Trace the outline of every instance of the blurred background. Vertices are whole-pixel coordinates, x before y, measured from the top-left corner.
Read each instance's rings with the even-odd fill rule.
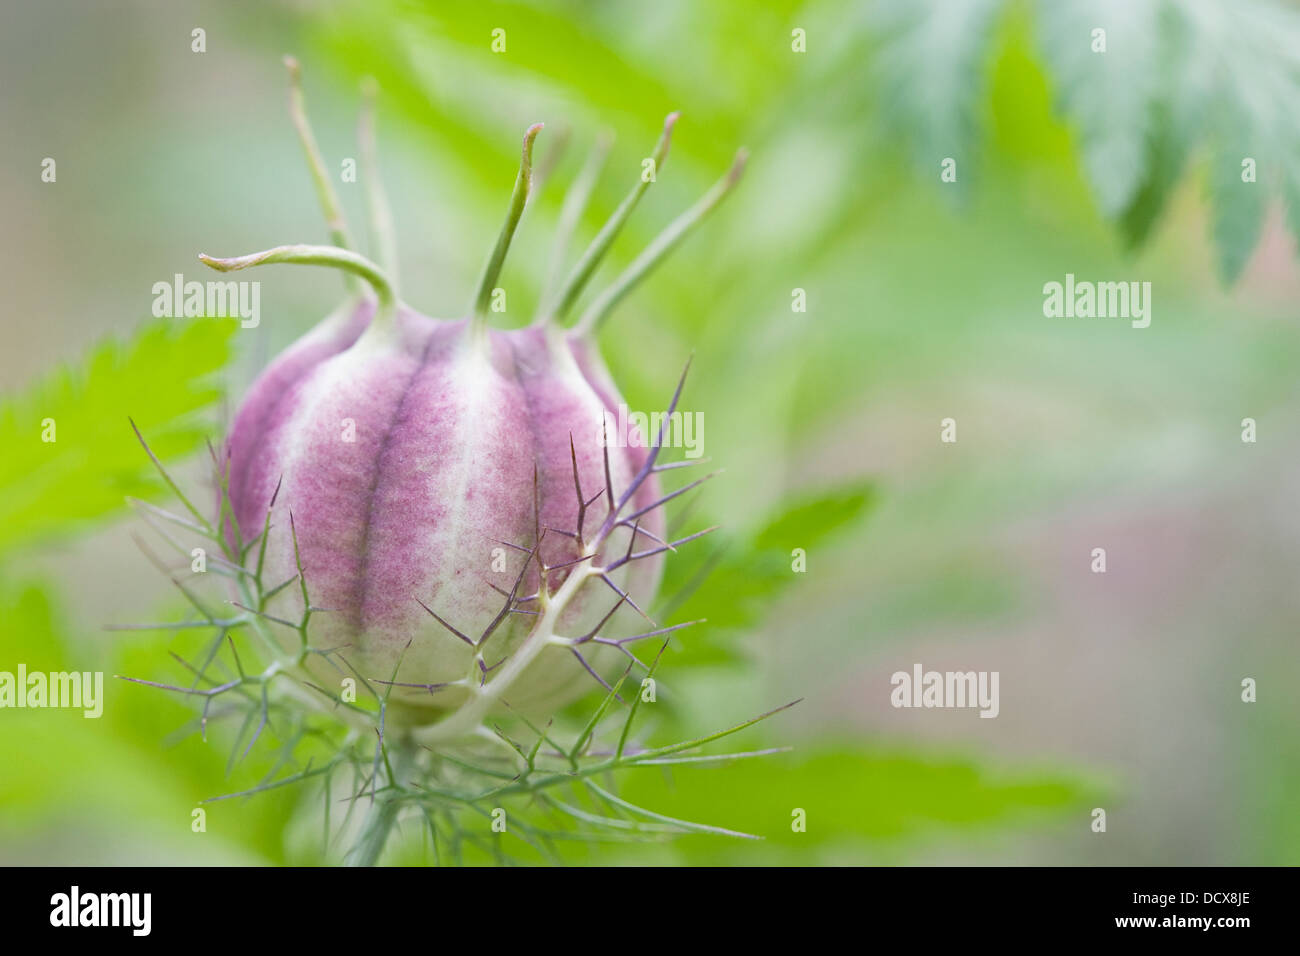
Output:
[[[142,2],[6,4],[0,16],[0,285],[5,289],[0,374],[0,669],[106,671],[106,713],[0,710],[0,863],[312,863],[325,859],[291,788],[212,805],[205,834],[189,828],[198,801],[255,783],[276,764],[269,745],[230,768],[231,731],[187,735],[192,707],[111,674],[173,680],[185,634],[105,632],[105,624],[177,619],[180,597],[135,546],[123,494],[165,500],[125,420],[130,413],[188,485],[201,488],[203,451],[258,368],[340,302],[341,280],[319,269],[262,270],[261,327],[151,318],[152,285],[178,274],[205,281],[196,254],[233,255],[327,236],[286,108],[285,52],[301,59],[309,111],[330,169],[353,156],[361,78],[378,78],[380,159],[397,218],[405,300],[430,315],[460,315],[501,222],[525,126],[543,120],[537,161],[551,170],[524,219],[505,272],[510,325],[526,322],[544,280],[563,193],[601,129],[615,133],[613,152],[576,237],[584,244],[629,189],[669,110],[682,110],[669,158],[600,273],[606,282],[749,147],[742,186],[607,323],[601,347],[632,408],[661,408],[689,354],[696,356],[682,404],[705,415],[705,453],[726,472],[690,505],[681,526],[721,522],[725,536],[672,564],[660,609],[671,620],[708,616],[666,653],[656,734],[697,736],[800,697],[800,704],[750,732],[750,744],[794,748],[764,761],[627,778],[625,792],[654,809],[767,836],[760,844],[697,835],[667,844],[579,848],[574,863],[1300,864],[1300,659],[1300,510],[1300,284],[1294,227],[1300,219],[1300,8],[1261,0],[817,2]],[[918,662],[927,669],[1000,671],[1001,714],[891,708],[889,676]],[[1043,316],[1043,285],[1065,278],[1152,283],[1151,325]],[[356,232],[364,232],[362,185],[338,183]],[[59,420],[57,451],[37,440],[45,416]],[[807,573],[789,571],[794,547],[807,549]],[[792,808],[807,810],[807,833],[791,832]],[[957,443],[940,442],[942,419],[956,419]],[[1258,680],[1258,702],[1240,700],[1245,677]],[[1107,810],[1107,832],[1091,832],[1093,807]],[[1090,571],[1095,547],[1107,549],[1107,573]],[[1242,442],[1242,419],[1257,421],[1258,441]],[[1256,160],[1258,181],[1241,181],[1244,157]]]

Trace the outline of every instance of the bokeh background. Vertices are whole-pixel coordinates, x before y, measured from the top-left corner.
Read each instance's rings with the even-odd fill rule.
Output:
[[[1300,275],[1287,200],[1300,197],[1300,13],[1294,4],[953,0],[949,2],[416,2],[100,3],[6,3],[0,16],[0,287],[4,287],[0,499],[0,670],[71,668],[167,679],[178,635],[105,632],[104,624],[174,618],[179,597],[131,540],[145,529],[121,504],[124,492],[163,500],[124,418],[132,413],[187,482],[203,482],[202,449],[259,366],[338,304],[341,282],[319,269],[262,271],[262,327],[234,333],[208,320],[152,320],[152,284],[178,272],[203,281],[196,253],[231,255],[326,235],[286,109],[285,51],[302,60],[309,111],[331,169],[354,155],[360,79],[378,78],[381,163],[396,209],[405,299],[432,315],[458,315],[499,226],[525,126],[545,120],[538,161],[554,167],[526,216],[504,276],[512,323],[526,321],[544,279],[563,192],[600,129],[617,134],[610,161],[579,231],[584,242],[623,196],[668,111],[683,110],[669,158],[601,273],[607,280],[720,174],[740,144],[752,152],[743,186],[608,322],[602,348],[633,409],[661,406],[688,355],[696,356],[684,406],[704,413],[706,454],[726,470],[680,520],[723,523],[725,536],[672,568],[669,616],[711,618],[667,652],[656,733],[698,735],[799,697],[802,703],[750,733],[748,744],[794,748],[763,761],[626,780],[627,792],[656,809],[767,836],[760,844],[697,835],[669,844],[580,849],[575,863],[1298,864],[1300,548]],[[7,863],[312,863],[323,859],[291,789],[213,805],[205,834],[189,829],[197,801],[256,782],[275,762],[268,749],[229,769],[230,731],[188,737],[185,703],[109,678],[103,719],[56,711],[0,711],[0,861]],[[1001,715],[891,709],[889,675],[919,662],[928,669],[1000,671]],[[1044,318],[1042,285],[1065,277],[1153,283],[1151,328],[1116,320]],[[356,229],[364,223],[361,185],[338,185]],[[58,448],[39,444],[40,419],[59,418]],[[705,564],[715,570],[687,600],[672,601]],[[808,549],[807,573],[789,572],[790,548]],[[1258,160],[1259,182],[1240,182],[1243,156]],[[940,443],[940,420],[957,419],[958,442]],[[808,833],[790,832],[792,808],[808,810]],[[1108,572],[1090,572],[1092,548],[1107,548]],[[1091,53],[1093,27],[1108,29],[1108,52]],[[1258,679],[1259,701],[1241,702],[1242,678]],[[1107,833],[1091,832],[1092,807],[1107,809]],[[943,158],[957,159],[957,183],[939,181]],[[1258,421],[1258,442],[1241,442],[1244,417]],[[41,182],[42,158],[57,160],[57,182]],[[192,29],[206,30],[206,53],[191,51]],[[506,52],[491,52],[492,29],[506,30]],[[792,312],[792,290],[806,290],[807,312]]]

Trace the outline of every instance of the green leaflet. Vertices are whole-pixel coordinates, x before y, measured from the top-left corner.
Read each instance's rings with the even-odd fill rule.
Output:
[[[1103,788],[1076,773],[1049,769],[994,769],[971,758],[931,755],[907,750],[835,745],[710,768],[674,767],[671,778],[648,767],[624,778],[627,799],[656,806],[666,813],[727,825],[765,838],[759,849],[698,836],[682,837],[676,848],[698,862],[744,862],[751,853],[762,853],[764,863],[779,862],[779,853],[820,846],[838,862],[880,862],[878,854],[890,852],[884,845],[953,829],[976,831],[1011,825],[1059,823],[1066,814],[1073,814],[1075,827],[1086,834],[1090,822],[1089,811],[1102,798]],[[792,830],[795,809],[806,811],[806,832]],[[855,850],[871,858],[846,857]]]
[[[1149,68],[1159,71],[1159,89],[1153,98],[1149,124],[1145,194],[1140,193],[1123,215],[1127,238],[1135,245],[1143,240],[1188,159],[1195,154],[1204,160],[1207,192],[1212,207],[1211,226],[1221,275],[1227,284],[1237,280],[1261,234],[1266,206],[1273,193],[1289,191],[1296,172],[1293,157],[1300,144],[1300,127],[1290,106],[1300,94],[1300,60],[1293,51],[1300,38],[1300,18],[1263,1],[1231,8],[1207,3],[1163,4],[1160,11],[1159,42]],[[1254,163],[1254,179],[1244,177],[1243,164]]]
[[[1034,21],[1038,54],[1056,92],[1056,108],[1072,130],[1100,212],[1118,225],[1126,245],[1134,249],[1145,243],[1191,160],[1204,165],[1204,180],[1212,206],[1211,229],[1223,281],[1235,282],[1257,243],[1270,197],[1282,197],[1289,208],[1291,230],[1300,237],[1300,117],[1293,108],[1300,94],[1300,13],[1268,0],[1217,3],[1210,0],[1045,0],[1017,5],[1008,0],[964,0],[960,3],[884,4],[871,24],[878,43],[879,106],[889,128],[909,145],[922,176],[938,181],[938,163],[946,156],[957,157],[960,170],[974,170],[980,119],[987,97],[986,64],[1001,53],[1005,31],[996,28],[1001,9],[1023,8]],[[1243,160],[1254,160],[1256,180],[1243,181]],[[1105,52],[1100,51],[1096,30],[1104,30]]]
[[[866,511],[875,501],[875,490],[871,484],[866,482],[838,487],[809,496],[793,499],[793,503],[773,515],[754,538],[753,547],[763,551],[776,550],[787,556],[792,548],[799,547],[806,549],[822,543],[835,532],[846,529],[852,522],[864,516]]]
[[[960,191],[969,181],[965,171],[975,169],[973,160],[984,100],[987,96],[987,68],[994,30],[1004,0],[890,0],[873,6],[872,21],[881,41],[876,68],[881,87],[881,107],[888,127],[909,144],[914,161],[926,177],[938,177],[942,160],[951,157],[959,163],[956,183]]]
[[[1151,105],[1157,81],[1156,49],[1161,35],[1156,23],[1160,0],[1099,0],[1087,3],[1069,2],[1039,4],[1037,10],[1043,54],[1049,73],[1056,79],[1059,105],[1077,127],[1085,166],[1103,214],[1117,216],[1130,204],[1142,180],[1147,161],[1146,135],[1152,119]],[[1093,50],[1102,40],[1093,34],[1104,29],[1105,52]]]
[[[666,563],[666,576],[661,593],[666,596],[662,615],[671,612],[675,620],[706,618],[709,626],[692,636],[688,650],[693,662],[732,657],[716,644],[704,644],[703,631],[742,629],[756,622],[765,607],[777,600],[785,588],[798,583],[802,576],[792,569],[794,549],[813,550],[809,562],[821,559],[816,549],[836,533],[847,529],[864,515],[875,502],[876,492],[870,483],[858,483],[799,498],[772,516],[747,537],[724,540],[702,561],[694,561],[684,552]]]
[[[1255,129],[1249,119],[1233,112],[1233,106],[1225,104],[1218,109],[1221,120],[1210,148],[1210,167],[1207,174],[1207,187],[1213,205],[1212,226],[1220,272],[1225,282],[1232,283],[1239,277],[1261,234],[1265,211],[1265,183],[1243,181],[1242,157],[1254,157],[1257,163],[1263,162],[1259,130]]]
[[[130,429],[128,416],[147,434],[152,448],[164,461],[190,454],[201,446],[210,424],[195,415],[213,403],[221,393],[213,375],[228,361],[235,320],[203,319],[182,322],[166,319],[145,325],[126,343],[109,340],[96,347],[74,368],[61,369],[45,376],[25,391],[0,399],[0,446],[6,450],[0,461],[0,556],[40,539],[73,531],[124,506],[124,496],[154,497],[161,485]],[[54,441],[44,441],[52,420]]]

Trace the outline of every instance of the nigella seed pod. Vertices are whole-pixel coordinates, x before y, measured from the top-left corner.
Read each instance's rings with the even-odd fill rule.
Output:
[[[471,674],[477,649],[451,628],[477,642],[503,605],[489,581],[508,591],[526,563],[521,595],[537,593],[541,577],[528,553],[543,529],[578,529],[577,487],[594,496],[604,485],[604,456],[597,431],[604,407],[561,342],[549,341],[545,330],[492,331],[478,339],[471,321],[440,322],[403,309],[395,315],[392,332],[373,326],[356,345],[320,363],[284,396],[270,418],[241,413],[231,434],[231,473],[246,476],[230,496],[239,527],[256,527],[276,490],[292,514],[300,551],[295,557],[286,528],[269,542],[266,574],[273,583],[293,577],[300,556],[313,603],[330,610],[313,621],[313,637],[324,647],[340,647],[363,675],[407,683],[444,684]],[[535,707],[579,684],[581,667],[557,648],[534,665],[529,684],[510,698],[514,706]],[[598,622],[616,596],[610,588],[591,581],[557,623],[562,633],[582,633]],[[544,533],[538,554],[544,565],[561,569],[549,575],[548,586],[556,589],[582,554],[579,541],[562,534]],[[482,648],[489,664],[512,653],[527,632],[534,614],[511,614]],[[647,601],[657,585],[661,555],[614,571],[613,583]],[[636,448],[609,448],[610,475],[616,488],[628,488],[638,468]],[[466,688],[446,687],[435,693],[402,693],[399,699],[442,707],[460,704]],[[626,550],[629,529],[616,529],[595,561],[601,565]],[[588,532],[603,523],[609,507],[603,497],[594,502],[583,523]],[[643,483],[633,505],[640,508],[658,498],[654,476]],[[661,538],[662,520],[657,511],[645,515],[644,531]],[[294,620],[302,608],[271,604],[267,611]],[[286,588],[278,602],[293,605],[300,592]],[[638,587],[629,582],[634,568],[641,572]]]
[[[259,584],[259,593],[243,596],[266,621],[304,623],[282,643],[314,680],[336,686],[342,674],[384,684],[399,717],[465,733],[500,705],[534,712],[559,706],[589,688],[638,636],[665,633],[646,618],[667,551],[656,436],[643,436],[611,414],[623,400],[593,344],[594,332],[610,309],[724,196],[739,175],[740,162],[701,202],[668,227],[571,329],[560,325],[653,177],[642,177],[530,326],[512,330],[490,329],[486,316],[498,275],[530,193],[533,144],[542,124],[529,128],[505,224],[486,266],[467,318],[433,319],[403,304],[397,295],[386,201],[378,185],[368,107],[364,116],[362,157],[382,266],[351,251],[345,225],[302,109],[296,64],[290,62],[293,113],[333,232],[334,246],[286,246],[234,259],[200,258],[222,272],[276,262],[334,266],[370,286],[279,357],[257,378],[240,406],[226,441],[224,532]],[[676,114],[671,114],[651,160],[658,168],[665,156]],[[580,212],[586,195],[565,207]]]

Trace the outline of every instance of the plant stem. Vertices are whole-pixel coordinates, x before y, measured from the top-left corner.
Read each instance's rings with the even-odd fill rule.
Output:
[[[742,173],[747,155],[742,149],[737,155],[729,171],[694,205],[667,226],[635,260],[616,279],[613,284],[596,298],[572,329],[572,336],[593,336],[612,309],[682,241],[734,187]]]
[[[496,244],[481,276],[476,293],[472,315],[473,328],[484,329],[493,292],[514,234],[524,210],[531,188],[533,142],[544,125],[539,123],[529,127],[524,136],[520,165],[506,218]]]
[[[199,259],[211,268],[221,272],[237,271],[254,266],[279,263],[328,266],[359,276],[371,285],[378,299],[381,314],[390,312],[395,308],[396,296],[387,274],[377,265],[359,254],[338,247],[297,244],[282,246],[239,257],[217,258],[200,253]]]
[[[646,178],[644,171],[635,185],[591,243],[571,272],[563,287],[557,295],[551,316],[561,320],[566,316],[594,273],[597,267],[619,233],[644,193],[655,178]],[[655,177],[667,156],[672,130],[679,116],[676,111],[665,117],[662,133],[652,155],[652,172]]]
[[[545,323],[553,310],[549,304],[555,299],[555,292],[564,278],[564,261],[573,235],[589,201],[602,168],[612,145],[612,134],[605,132],[599,135],[578,177],[564,199],[556,232],[546,286],[542,299],[543,305],[538,314],[538,324]]]
[[[350,249],[354,247],[339,201],[318,145],[307,118],[301,80],[300,66],[296,58],[285,56],[284,61],[290,77],[290,115],[306,157],[320,204],[326,218],[333,244],[341,248]]]
[[[297,59],[286,55],[284,62],[289,74],[290,87],[289,106],[291,118],[307,160],[319,201],[330,231],[332,244],[343,249],[353,249],[355,245],[350,234],[338,196],[333,187],[331,178],[307,117],[304,96],[301,81],[301,69]],[[359,291],[359,285],[354,275],[347,275],[346,280],[349,291]]]
[[[379,170],[375,128],[375,102],[379,86],[372,77],[363,82],[363,103],[359,126],[359,137],[366,190],[374,252],[379,264],[387,273],[394,288],[398,287],[398,258],[396,248],[396,235],[390,205]]]

